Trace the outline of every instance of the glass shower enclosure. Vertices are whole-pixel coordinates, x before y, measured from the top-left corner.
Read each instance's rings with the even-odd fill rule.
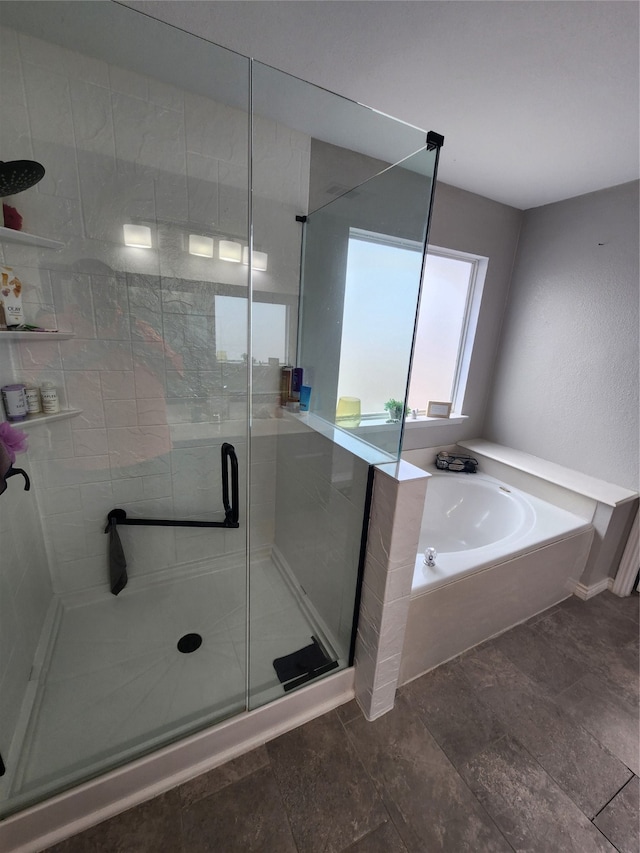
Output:
[[[375,436],[335,426],[346,239],[353,228],[424,243],[437,153],[425,147],[425,133],[112,2],[0,3],[1,161],[37,160],[46,170],[38,184],[3,198],[5,227],[0,227],[0,262],[8,280],[20,279],[25,328],[0,331],[0,384],[56,387],[60,409],[8,425],[27,433],[29,449],[13,463],[29,473],[30,491],[14,476],[0,499],[0,818],[197,731],[253,709],[351,665],[370,465],[398,457],[400,423],[381,424]],[[403,333],[391,348],[401,350],[388,394],[405,394],[420,280],[418,267],[413,289],[402,296]],[[299,363],[312,390],[309,413],[281,397],[281,368]]]

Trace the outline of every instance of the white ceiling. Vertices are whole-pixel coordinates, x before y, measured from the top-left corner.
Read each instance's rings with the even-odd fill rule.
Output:
[[[412,124],[445,135],[439,175],[443,181],[514,206],[526,209],[639,178],[639,3],[613,0],[459,0],[242,0],[128,0],[127,5]]]

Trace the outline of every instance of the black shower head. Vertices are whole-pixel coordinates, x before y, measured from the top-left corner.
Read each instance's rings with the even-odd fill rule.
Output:
[[[0,161],[0,197],[11,196],[23,191],[38,183],[46,173],[44,167],[39,162],[28,160],[17,160],[4,162]]]

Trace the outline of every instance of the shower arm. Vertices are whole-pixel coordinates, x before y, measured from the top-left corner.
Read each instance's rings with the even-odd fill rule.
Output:
[[[230,529],[239,528],[239,508],[238,462],[234,446],[226,442],[221,445],[222,477],[222,497],[225,514],[225,520],[220,522],[192,520],[128,518],[125,510],[118,508],[112,509],[107,516],[107,525],[104,532],[107,533],[117,525],[164,526],[210,528],[223,528]],[[231,469],[231,503],[229,499],[229,465]]]

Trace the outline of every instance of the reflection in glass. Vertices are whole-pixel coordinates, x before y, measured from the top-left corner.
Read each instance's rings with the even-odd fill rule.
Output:
[[[314,391],[314,412],[335,425],[338,397],[356,396],[362,399],[362,421],[353,431],[380,451],[380,461],[398,457],[403,426],[402,419],[388,424],[384,406],[390,398],[405,402],[420,285],[436,151],[424,149],[380,173],[309,215],[305,225],[300,327],[300,362]]]

